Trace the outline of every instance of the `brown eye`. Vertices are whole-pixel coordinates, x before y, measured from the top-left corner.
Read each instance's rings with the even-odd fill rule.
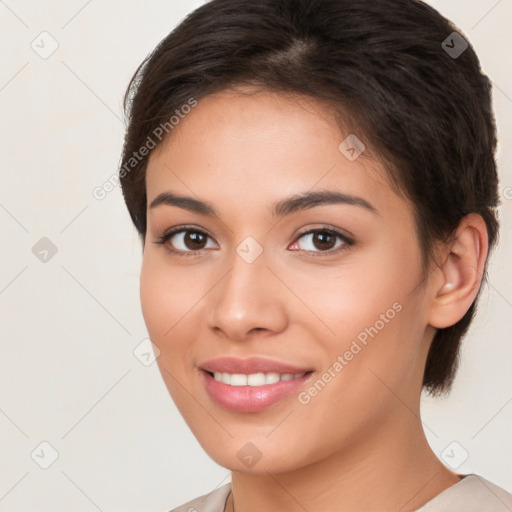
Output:
[[[296,243],[300,250],[313,253],[326,253],[337,252],[338,250],[342,250],[351,246],[355,242],[336,230],[323,228],[308,231],[299,236]]]
[[[202,233],[193,231],[186,231],[183,239],[183,243],[188,249],[193,250],[200,250],[204,248],[207,238],[207,236]]]
[[[166,233],[157,239],[154,243],[161,245],[165,245],[169,252],[182,255],[193,255],[207,248],[211,248],[211,246],[207,246],[208,242],[212,238],[206,233],[196,229],[187,229],[182,227],[180,228],[176,228]]]
[[[328,250],[333,248],[336,241],[336,236],[330,233],[326,232],[318,232],[312,236],[312,240],[315,247],[324,250]]]

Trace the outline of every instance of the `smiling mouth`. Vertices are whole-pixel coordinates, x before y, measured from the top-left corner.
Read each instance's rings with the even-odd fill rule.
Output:
[[[291,374],[272,372],[262,372],[246,374],[233,374],[225,372],[214,372],[203,369],[202,374],[204,386],[213,401],[219,406],[229,411],[241,413],[257,413],[290,398],[300,390],[312,376],[315,371],[308,371],[295,374]]]

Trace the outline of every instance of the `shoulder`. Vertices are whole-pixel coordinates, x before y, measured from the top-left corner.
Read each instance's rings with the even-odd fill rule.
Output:
[[[510,512],[512,509],[512,495],[504,489],[476,474],[470,474],[465,476],[462,480],[444,491],[416,511],[418,512]]]
[[[227,498],[231,490],[231,482],[209,493],[200,496],[170,511],[171,512],[223,512]]]

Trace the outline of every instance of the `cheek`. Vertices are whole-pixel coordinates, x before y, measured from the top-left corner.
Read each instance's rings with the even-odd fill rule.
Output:
[[[314,308],[332,333],[322,338],[328,355],[324,370],[336,375],[330,388],[336,394],[331,398],[360,404],[382,399],[387,391],[386,385],[393,389],[416,383],[417,375],[421,375],[421,364],[425,310],[421,290],[413,291],[421,278],[419,255],[412,249],[408,251],[382,251],[379,258],[372,257],[370,261],[358,261],[352,270],[348,269],[335,279],[325,282],[325,286],[310,296],[311,301],[317,297]]]
[[[171,271],[160,256],[147,250],[144,254],[140,276],[140,292],[141,308],[148,333],[151,340],[158,348],[160,352],[157,361],[160,371],[170,393],[177,405],[181,405],[182,391],[177,382],[185,382],[186,372],[189,366],[186,340],[190,337],[184,330],[188,324],[183,320],[191,306],[188,305],[187,294],[187,289],[180,280],[179,272]]]
[[[179,355],[184,349],[180,348],[180,339],[185,339],[180,332],[187,323],[182,321],[186,314],[184,303],[187,299],[183,296],[186,288],[181,287],[171,272],[165,271],[156,259],[145,253],[143,260],[140,277],[140,296],[142,313],[150,339],[158,348],[160,352],[157,362],[161,369],[165,367],[171,374],[175,374],[176,370],[173,365]],[[167,374],[163,373],[164,379]]]
[[[140,296],[142,313],[150,336],[153,342],[160,345],[159,340],[165,333],[164,319],[166,316],[166,309],[172,309],[172,304],[168,304],[165,292],[165,286],[160,277],[154,265],[151,264],[151,257],[145,251],[140,276]]]
[[[313,329],[313,334],[317,334],[329,348],[329,352],[335,354],[342,350],[348,349],[352,340],[358,338],[363,342],[376,330],[384,335],[390,325],[399,322],[397,309],[401,309],[400,305],[404,302],[408,291],[412,286],[411,273],[406,269],[407,278],[400,281],[402,273],[395,261],[396,270],[385,256],[381,254],[379,262],[374,256],[366,261],[362,258],[349,266],[334,270],[330,269],[322,273],[302,272],[290,271],[295,275],[287,277],[289,281],[294,283],[294,292],[310,310],[305,312],[302,305],[298,304],[295,312],[301,312],[294,319],[299,323],[308,323],[305,328]]]
[[[173,331],[182,328],[184,324],[182,320],[197,301],[199,292],[195,290],[187,273],[171,268],[165,260],[165,255],[152,253],[150,249],[144,254],[140,276],[140,297],[143,316],[148,330],[155,342],[162,342],[173,338]]]
[[[201,328],[201,319],[198,314],[207,293],[209,281],[191,267],[179,267],[175,265],[170,265],[166,253],[150,249],[144,253],[140,276],[140,296],[142,313],[150,339],[161,350],[157,361],[161,369],[165,368],[169,372],[182,380],[186,374],[194,365],[196,350],[194,341],[200,338],[199,332]],[[170,389],[175,388],[172,379],[167,383]],[[164,371],[164,380],[169,380]]]

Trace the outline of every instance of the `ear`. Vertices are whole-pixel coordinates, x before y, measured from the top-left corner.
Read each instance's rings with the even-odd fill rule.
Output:
[[[432,285],[432,297],[428,321],[434,328],[443,328],[451,326],[458,322],[471,306],[479,290],[482,279],[488,252],[488,235],[485,222],[480,215],[471,212],[461,220],[453,240],[443,253],[443,264],[436,270]]]

